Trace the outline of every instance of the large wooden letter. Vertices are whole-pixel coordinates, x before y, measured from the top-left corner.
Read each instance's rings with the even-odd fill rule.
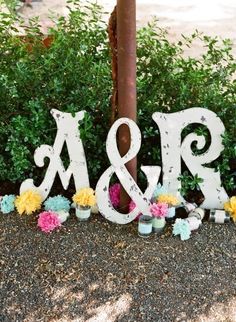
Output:
[[[181,172],[181,156],[193,176],[197,174],[205,180],[199,185],[203,194],[204,194],[205,199],[201,206],[208,209],[215,208],[221,209],[228,198],[227,193],[221,185],[220,174],[213,169],[212,169],[203,165],[208,164],[218,158],[223,149],[222,140],[221,136],[224,132],[225,129],[223,123],[217,115],[211,111],[204,108],[192,108],[175,113],[167,114],[158,112],[153,114],[153,119],[157,124],[160,129],[163,172],[163,184],[171,193],[178,193],[178,189],[180,188],[180,183],[177,179]],[[186,136],[186,137],[181,144],[181,133],[186,126],[193,123],[199,123],[207,126],[211,136],[211,144],[209,148],[204,154],[198,155],[194,155],[191,149],[191,145],[195,140],[198,149],[202,149],[205,144],[205,138],[192,133]]]
[[[77,112],[74,117],[69,113],[64,113],[54,109],[51,112],[57,124],[57,133],[53,147],[48,145],[43,145],[36,149],[34,157],[36,165],[40,167],[44,167],[44,160],[47,156],[50,160],[50,162],[44,179],[39,187],[34,186],[32,179],[28,179],[23,182],[20,189],[21,193],[29,189],[33,189],[38,191],[42,196],[45,200],[49,194],[57,173],[58,173],[65,191],[68,187],[71,176],[73,175],[76,189],[84,187],[89,187],[89,180],[86,161],[83,146],[78,128],[78,122],[83,119],[85,111]],[[65,170],[60,156],[64,143],[66,143],[70,160],[69,169]]]

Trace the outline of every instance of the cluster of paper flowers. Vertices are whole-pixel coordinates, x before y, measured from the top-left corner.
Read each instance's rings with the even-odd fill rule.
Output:
[[[119,207],[120,201],[120,197],[121,185],[118,183],[114,184],[109,188],[109,196],[112,204],[115,208]]]
[[[16,197],[15,195],[7,195],[3,196],[0,203],[1,211],[2,213],[6,214],[11,212],[14,211],[15,207],[20,215],[30,215],[41,208],[42,200],[42,198],[40,194],[36,192],[29,190],[24,192],[20,195]]]
[[[0,205],[1,211],[3,214],[7,214],[13,211],[14,211],[15,207],[15,202],[16,196],[12,194],[11,195],[7,195],[3,196],[0,202]]]
[[[114,208],[118,208],[120,204],[120,198],[121,188],[121,184],[119,183],[114,183],[109,189],[109,196],[111,203]],[[128,208],[129,212],[133,211],[136,207],[136,205],[134,201],[132,199],[129,203]],[[140,217],[141,213],[135,218],[138,219]]]
[[[111,203],[114,208],[118,208],[120,204],[120,198],[121,188],[121,184],[117,183],[114,183],[109,189],[109,196]],[[131,212],[136,208],[136,205],[134,201],[132,199],[129,203],[128,207],[128,211]],[[135,219],[136,220],[140,219],[138,218],[142,215],[140,212]]]
[[[62,223],[66,221],[69,216],[70,205],[70,201],[66,198],[64,196],[58,195],[53,197],[49,197],[44,203],[44,207],[45,211],[41,212],[39,215],[38,222],[38,226],[43,232],[48,233],[60,227]]]
[[[96,199],[94,190],[91,188],[83,188],[79,190],[74,195],[72,199],[75,204],[80,206],[83,207],[91,207],[95,205],[96,203]]]
[[[65,197],[60,195],[56,195],[58,196],[50,197],[44,202],[44,206],[45,210],[50,211],[58,212],[63,210],[68,212],[70,209],[70,201]]]
[[[167,208],[170,207],[174,207],[179,204],[179,200],[176,196],[167,193],[167,189],[159,184],[158,184],[154,192],[151,200],[153,207],[153,211],[152,213],[154,217],[158,217],[158,213],[160,212],[160,217],[165,217],[167,214]],[[109,196],[111,203],[115,208],[119,207],[120,203],[120,199],[121,185],[118,183],[114,183],[109,189]],[[135,202],[131,200],[129,204],[129,212],[131,212],[136,206]],[[157,208],[159,212],[155,212],[154,210],[155,206]],[[165,213],[165,215],[162,214]]]
[[[44,203],[44,209],[46,210],[39,214],[38,223],[38,227],[44,232],[48,233],[61,226],[61,224],[69,217],[70,202],[68,199],[60,195],[48,198]],[[27,190],[18,196],[12,195],[6,195],[1,198],[0,203],[0,209],[2,213],[7,214],[15,210],[15,208],[20,215],[30,215],[37,211],[41,210],[42,204],[42,196],[38,192],[31,190]]]
[[[17,210],[20,215],[27,214],[25,215],[30,215],[34,212],[40,209],[41,207],[42,202],[42,198],[40,194],[34,191],[30,190],[23,192],[21,195],[16,197],[15,204]]]
[[[58,196],[50,197],[43,203],[44,210],[39,214],[38,219],[38,226],[43,232],[48,233],[60,227],[64,221],[66,221],[69,216],[69,211],[71,207],[71,203],[68,199],[61,195],[56,195]],[[18,196],[12,195],[6,195],[0,198],[0,209],[2,213],[6,214],[11,212],[15,210],[15,208],[20,215],[30,215],[37,211],[41,210],[43,198],[37,191],[31,190],[27,190],[22,193]],[[82,207],[93,207],[96,203],[95,193],[93,189],[89,188],[82,188],[73,196],[73,200],[76,205],[80,205]]]
[[[168,205],[169,207],[173,207],[178,205],[179,203],[179,201],[177,197],[173,195],[169,194],[161,194],[157,197],[157,201],[160,203],[164,203]]]
[[[168,212],[168,205],[165,203],[157,202],[159,203],[153,203],[150,208],[150,211],[153,217],[160,218],[165,218]]]
[[[61,227],[61,223],[62,223],[57,213],[50,211],[44,211],[39,214],[38,222],[38,226],[42,231],[46,233],[50,233],[51,232],[57,228]]]
[[[180,235],[180,237],[182,241],[186,240],[190,238],[191,232],[189,223],[185,220],[178,218],[177,218],[174,225],[173,226],[173,235],[178,236],[176,235]]]
[[[39,214],[38,219],[38,226],[43,232],[48,233],[60,227],[65,220],[69,217],[69,211],[71,207],[71,202],[61,194],[53,197],[49,197],[44,203],[44,211]],[[20,215],[30,215],[41,209],[43,197],[36,191],[28,190],[17,196],[12,194],[4,196],[0,198],[0,209],[3,214],[8,214],[16,209]],[[150,212],[153,218],[153,221],[160,219],[164,222],[169,213],[169,210],[179,205],[179,201],[177,197],[167,193],[167,190],[158,184],[150,201]],[[204,216],[204,210],[200,208],[189,208],[188,214],[189,212],[188,218],[184,219],[177,218],[173,226],[173,235],[180,235],[181,240],[188,240],[192,231],[198,229]],[[95,191],[91,188],[82,188],[75,193],[72,199],[75,205],[86,209],[92,207],[96,204],[96,200]],[[109,188],[109,195],[111,202],[114,207],[118,207],[120,203],[120,197],[121,185],[118,182]],[[236,196],[232,196],[224,205],[225,211],[229,213],[230,217],[236,222]],[[129,207],[130,213],[136,206],[136,204],[131,200]]]

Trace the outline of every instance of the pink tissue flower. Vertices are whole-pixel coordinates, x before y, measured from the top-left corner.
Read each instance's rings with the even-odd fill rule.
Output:
[[[109,188],[109,195],[111,202],[113,206],[114,207],[118,207],[120,203],[120,195],[121,185],[118,183],[117,183],[113,185]]]
[[[132,199],[129,204],[129,212],[133,211],[135,209],[136,205],[134,201]]]
[[[133,211],[136,206],[135,202],[132,200],[131,200],[129,204],[129,212]],[[140,219],[138,218],[142,215],[140,212],[135,219],[136,220]]]
[[[118,183],[114,184],[109,188],[109,195],[111,202],[113,206],[113,207],[118,208],[120,204],[120,197],[121,185]],[[129,212],[131,212],[136,206],[136,204],[131,200],[129,204]],[[141,215],[141,213],[139,213],[139,215],[134,219],[137,220],[138,220]]]
[[[61,226],[61,222],[57,214],[51,211],[45,211],[41,213],[40,214],[38,220],[38,226],[43,232],[48,233]]]
[[[153,203],[150,208],[150,210],[153,216],[155,217],[162,218],[166,217],[166,216],[168,212],[168,205],[165,203]]]

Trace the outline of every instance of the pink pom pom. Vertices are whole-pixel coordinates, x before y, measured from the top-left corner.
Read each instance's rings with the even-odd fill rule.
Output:
[[[135,209],[136,205],[134,201],[132,199],[129,204],[129,212],[133,211]]]
[[[118,183],[117,183],[113,185],[109,188],[109,195],[111,202],[113,206],[114,207],[118,207],[120,203],[120,195],[121,185]]]
[[[120,197],[121,185],[118,183],[117,183],[113,185],[109,188],[109,196],[112,204],[115,208],[119,207],[120,203]],[[129,212],[131,212],[136,206],[136,204],[131,200],[129,204]],[[141,215],[141,213],[139,213],[139,215],[134,219],[137,220],[138,220]]]
[[[129,212],[133,211],[135,209],[136,205],[134,201],[132,199],[129,204]],[[140,212],[135,219],[137,221],[142,214]]]
[[[165,203],[153,203],[150,208],[150,210],[153,216],[156,217],[162,218],[166,217],[166,216],[168,212],[168,205]]]
[[[38,226],[43,232],[48,233],[61,226],[61,222],[57,214],[51,211],[45,211],[41,213],[40,214],[38,220]]]

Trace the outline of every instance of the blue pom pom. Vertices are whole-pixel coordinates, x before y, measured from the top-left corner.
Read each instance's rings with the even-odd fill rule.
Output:
[[[167,194],[167,189],[159,183],[158,184],[156,187],[152,196],[152,200],[156,200],[159,196],[163,194]]]
[[[68,212],[70,208],[70,202],[66,197],[60,195],[53,197],[49,197],[44,203],[45,210],[49,211],[53,211],[55,212],[63,210]]]
[[[3,196],[0,203],[1,211],[2,213],[7,214],[13,211],[14,211],[15,207],[15,204],[14,203],[16,198],[15,195],[6,195],[4,196]]]
[[[181,241],[186,240],[190,238],[191,232],[189,225],[189,224],[186,220],[182,219],[176,219],[176,220],[173,226],[173,233],[176,237],[176,235],[180,235]]]

